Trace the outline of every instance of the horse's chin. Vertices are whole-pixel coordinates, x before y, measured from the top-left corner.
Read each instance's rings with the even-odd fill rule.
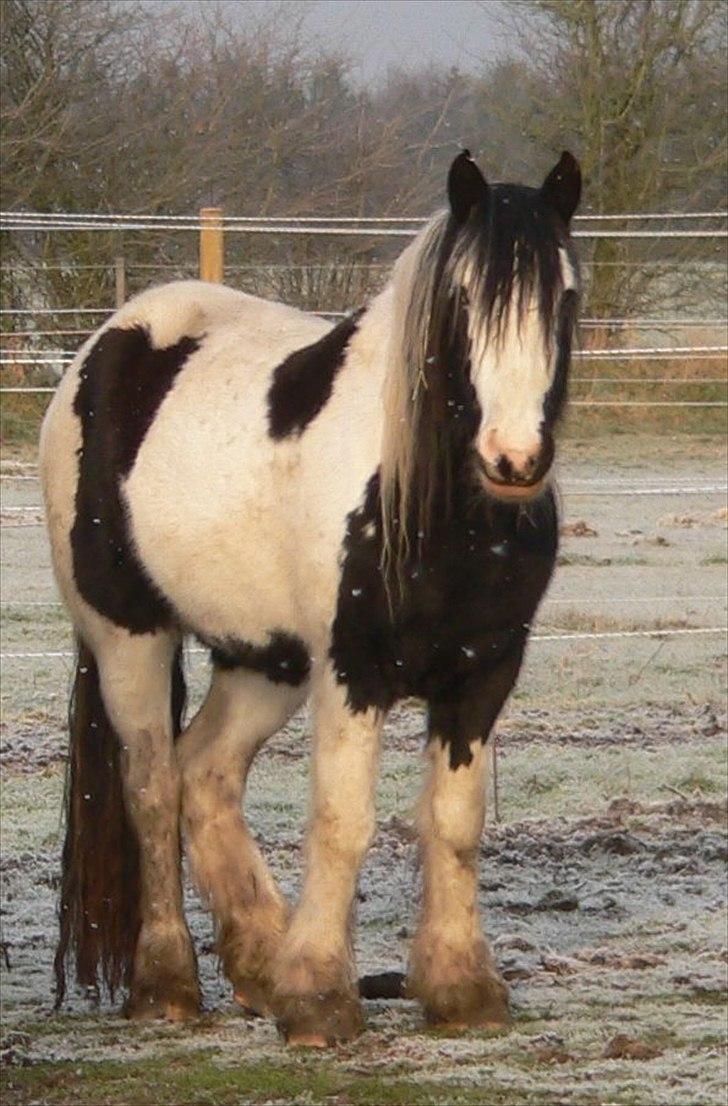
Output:
[[[502,502],[513,504],[525,504],[535,499],[544,491],[548,484],[548,476],[544,477],[532,485],[514,485],[502,484],[492,481],[487,475],[483,474],[482,479],[484,487],[489,496]]]

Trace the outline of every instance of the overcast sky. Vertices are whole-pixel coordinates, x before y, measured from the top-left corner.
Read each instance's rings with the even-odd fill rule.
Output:
[[[241,25],[268,9],[287,4],[296,12],[303,12],[305,29],[310,37],[325,46],[338,48],[354,61],[357,74],[364,83],[375,82],[392,66],[420,67],[430,62],[470,70],[478,67],[480,62],[502,52],[503,41],[498,24],[498,11],[504,0],[222,0],[222,4]],[[158,10],[170,0],[146,0]],[[212,0],[185,0],[191,6]]]
[[[497,0],[481,3],[476,0],[308,0],[303,5],[306,11],[306,25],[324,44],[339,46],[355,60],[361,77],[364,81],[376,80],[390,66],[418,67],[431,61],[468,69],[478,64],[479,60],[498,52],[497,31],[494,17],[499,5]]]

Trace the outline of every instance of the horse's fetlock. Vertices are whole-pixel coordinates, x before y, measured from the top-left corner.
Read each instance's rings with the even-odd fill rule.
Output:
[[[145,924],[140,932],[134,962],[131,988],[125,1011],[127,1016],[134,1019],[163,1018],[181,1021],[198,1015],[200,1008],[200,995],[195,954],[188,930],[182,922],[154,922]]]
[[[186,924],[181,920],[160,919],[144,923],[140,931],[134,958],[134,979],[158,975],[159,965],[163,966],[163,971],[173,977],[196,979],[196,961],[193,944]]]
[[[319,959],[308,955],[282,958],[276,966],[275,983],[272,995],[272,1007],[281,1034],[291,1045],[330,1045],[340,1041],[347,1041],[358,1035],[364,1028],[363,1010],[354,982],[347,956],[343,954]]]
[[[434,934],[423,932],[416,937],[412,950],[406,992],[421,1003],[428,1023],[455,1026],[504,1026],[510,1024],[511,1018],[508,1003],[508,990],[495,964],[486,942],[481,938],[464,944],[456,943]]]
[[[287,920],[287,914],[284,904],[270,900],[227,920],[221,927],[217,939],[217,948],[225,975],[231,981],[237,1002],[259,1013],[267,1013],[270,1007],[270,996],[273,986],[273,968],[284,936]]]
[[[274,966],[275,990],[283,994],[305,994],[318,991],[325,992],[353,988],[354,972],[350,953],[345,949],[338,947],[315,947],[309,942],[287,941],[281,947]]]
[[[426,841],[432,841],[454,853],[465,862],[473,863],[475,858],[482,825],[482,817],[479,809],[467,805],[457,811],[456,817],[452,806],[446,802],[435,798],[432,803],[432,808],[425,822],[423,836]]]

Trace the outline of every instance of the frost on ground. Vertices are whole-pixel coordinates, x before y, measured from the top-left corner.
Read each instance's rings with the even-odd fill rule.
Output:
[[[25,652],[68,650],[68,627],[52,584],[45,540],[34,509],[40,492],[31,478],[3,482],[3,652],[21,654],[3,664],[1,925],[2,1103],[140,1106],[245,1103],[417,1104],[499,1106],[717,1106],[725,1101],[726,969],[725,648],[719,635],[532,642],[519,686],[498,728],[499,823],[491,800],[481,854],[481,903],[498,961],[511,986],[516,1026],[504,1036],[471,1033],[450,1040],[425,1032],[414,1004],[368,1002],[365,1036],[351,1045],[314,1057],[284,1050],[270,1022],[247,1019],[234,1007],[228,987],[217,971],[210,920],[190,887],[186,896],[209,1012],[193,1027],[129,1025],[105,999],[95,1010],[84,995],[73,994],[61,1014],[52,1014],[52,973],[65,743],[63,728],[72,663],[66,656],[25,658]],[[725,496],[603,495],[604,487],[677,488],[725,484],[725,449],[713,439],[625,437],[568,443],[563,460],[565,530],[559,567],[534,631],[544,634],[720,627],[725,624]],[[378,799],[378,832],[359,884],[356,947],[361,972],[403,967],[416,919],[418,875],[412,816],[422,770],[423,718],[417,707],[404,706],[388,722]],[[267,746],[251,772],[249,818],[288,897],[295,898],[300,884],[308,776],[308,719],[301,714]],[[198,702],[207,676],[203,659],[193,654],[189,669],[193,703]]]
[[[516,1020],[514,1031],[502,1036],[468,1035],[450,1040],[426,1033],[411,1003],[367,1003],[368,1031],[361,1040],[319,1060],[333,1085],[354,1088],[347,1101],[544,1103],[716,1104],[723,1101],[726,967],[725,901],[726,811],[719,767],[724,719],[714,710],[646,708],[626,719],[593,711],[586,726],[538,711],[512,716],[499,737],[500,824],[489,820],[481,851],[481,901],[500,967],[510,983]],[[198,951],[208,1014],[197,1028],[125,1025],[105,1001],[94,1011],[85,996],[74,995],[62,1015],[51,1015],[51,973],[62,779],[58,735],[46,734],[33,746],[23,726],[4,733],[3,979],[7,1102],[77,1101],[47,1079],[74,1066],[81,1073],[121,1061],[127,1066],[162,1060],[187,1072],[191,1080],[190,1098],[160,1097],[148,1101],[228,1101],[223,1092],[193,1091],[196,1072],[203,1085],[213,1071],[231,1080],[269,1065],[290,1072],[293,1082],[271,1096],[263,1075],[241,1101],[339,1101],[306,1082],[313,1062],[283,1050],[270,1023],[248,1020],[234,1010],[228,987],[217,971],[210,920],[190,887],[187,904]],[[411,813],[419,781],[423,719],[416,707],[396,711],[388,730],[380,791],[378,835],[359,882],[357,952],[363,972],[403,966],[416,917],[418,873]],[[251,782],[249,815],[285,892],[294,897],[299,883],[308,768],[305,716],[300,716],[264,750]]]

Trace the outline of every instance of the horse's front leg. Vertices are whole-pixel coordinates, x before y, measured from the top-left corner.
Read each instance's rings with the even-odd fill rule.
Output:
[[[274,1008],[281,1032],[290,1044],[320,1046],[351,1038],[363,1029],[363,1016],[359,997],[350,931],[352,905],[360,866],[372,836],[375,822],[373,793],[376,776],[382,716],[374,710],[353,714],[346,705],[344,689],[337,685],[329,668],[315,682],[313,691],[314,731],[312,788],[312,811],[307,840],[307,865],[301,897],[293,916],[274,969]]]
[[[478,850],[484,819],[488,751],[485,740],[516,679],[522,655],[520,650],[490,674],[479,689],[450,704],[430,704],[429,774],[418,814],[424,880],[422,913],[411,951],[407,991],[422,1003],[428,1023],[456,1027],[473,1026],[498,1027],[510,1024],[507,989],[497,969],[481,926],[478,905]]]

